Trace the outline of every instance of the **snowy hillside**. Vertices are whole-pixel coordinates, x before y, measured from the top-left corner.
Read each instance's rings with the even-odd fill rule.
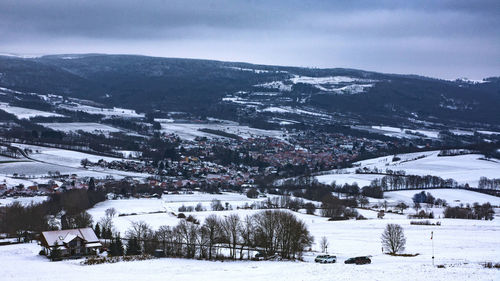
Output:
[[[431,193],[435,198],[445,199],[450,206],[456,206],[476,203],[482,204],[488,202],[495,206],[500,206],[500,197],[493,196],[486,194],[481,193],[468,190],[456,189],[424,189],[420,190],[408,190],[394,191],[384,192],[384,199],[388,200],[389,203],[404,202],[408,205],[411,206],[413,203],[412,197],[417,193],[422,191]]]
[[[80,266],[80,260],[70,260],[54,263],[38,255],[39,246],[33,243],[8,246],[3,246],[0,252],[0,262],[5,265],[4,269],[6,280],[28,280],[31,273],[20,269],[16,264],[22,264],[36,271],[40,279],[63,280],[68,273],[74,276],[73,280],[86,280],[90,277],[94,276],[108,280],[121,280],[131,278],[146,278],[150,280],[163,280],[168,277],[177,280],[191,280],[203,274],[206,278],[220,280],[244,280],[249,276],[263,280],[303,280],[305,272],[310,280],[331,280],[332,276],[347,280],[463,280],[465,276],[474,276],[473,280],[495,280],[498,272],[494,269],[485,269],[479,264],[486,261],[497,261],[500,257],[497,250],[500,246],[500,236],[492,234],[500,231],[500,221],[498,216],[492,221],[463,220],[457,219],[439,219],[441,227],[410,225],[406,216],[388,213],[384,219],[376,219],[376,212],[368,210],[358,210],[369,220],[329,221],[324,217],[293,213],[307,225],[316,242],[312,247],[312,252],[307,251],[304,255],[304,262],[247,261],[219,262],[169,258],[88,266]],[[113,207],[122,215],[113,217],[113,223],[117,231],[123,234],[133,221],[145,221],[155,230],[162,225],[174,226],[179,222],[178,218],[170,213],[182,205],[191,206],[200,202],[206,206],[210,200],[216,198],[231,203],[233,207],[260,199],[249,199],[242,195],[228,193],[219,195],[199,194],[175,195],[166,195],[160,199],[133,199],[104,201],[88,211],[96,222],[103,217],[106,209]],[[387,223],[396,223],[402,225],[407,238],[406,253],[420,253],[415,257],[393,257],[380,253],[380,236]],[[330,243],[328,252],[337,256],[338,263],[325,265],[312,262],[319,249],[318,241],[325,236]],[[223,216],[233,213],[243,216],[254,214],[259,210],[214,211],[188,212],[202,222],[210,213]],[[372,264],[360,266],[343,264],[347,258],[362,255],[371,255]],[[434,245],[435,264],[443,264],[445,268],[432,267],[433,243]],[[434,231],[434,240],[430,239],[431,231]],[[54,270],[62,274],[53,275]]]
[[[65,132],[75,132],[81,130],[85,132],[96,133],[103,133],[105,134],[115,132],[120,132],[121,130],[108,125],[97,123],[73,122],[69,123],[38,123],[45,127],[50,128],[54,130]]]
[[[377,80],[363,79],[346,76],[337,76],[315,77],[295,75],[292,78],[281,81],[275,81],[254,85],[254,87],[260,88],[275,89],[279,91],[288,92],[292,91],[292,85],[299,84],[305,84],[310,85],[323,92],[329,92],[337,94],[358,94],[364,92],[366,88],[372,87]]]
[[[4,110],[8,113],[15,115],[17,118],[22,119],[28,119],[32,117],[63,117],[63,115],[50,112],[43,111],[32,109],[13,106],[10,105],[6,103],[0,103],[0,110]]]
[[[431,175],[438,176],[445,179],[451,178],[455,180],[460,184],[468,184],[473,187],[477,187],[480,177],[497,178],[500,174],[500,161],[493,159],[486,160],[483,155],[476,154],[472,154],[452,156],[438,156],[439,151],[431,151],[429,152],[424,152],[396,155],[401,160],[393,161],[394,155],[382,157],[361,161],[354,164],[355,168],[346,169],[341,171],[334,171],[330,174],[317,176],[317,179],[321,182],[329,184],[335,181],[340,184],[357,182],[360,185],[368,184],[372,179],[384,177],[383,175],[363,174],[355,174],[355,169],[360,168],[378,169],[383,172],[388,169],[393,171],[404,170],[407,175]],[[343,174],[335,174],[339,172]]]

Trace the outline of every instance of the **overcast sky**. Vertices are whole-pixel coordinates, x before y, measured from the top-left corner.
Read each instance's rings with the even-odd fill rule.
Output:
[[[200,58],[268,64],[320,67],[346,67],[393,73],[411,73],[450,79],[460,77],[475,79],[500,75],[500,1],[459,0],[449,1],[428,0],[376,1],[251,0],[243,1],[232,0],[222,1],[209,0],[189,1],[152,0],[142,1],[116,0],[99,1],[81,0],[0,0],[0,52],[24,54],[85,53],[89,52],[151,55],[155,56]]]

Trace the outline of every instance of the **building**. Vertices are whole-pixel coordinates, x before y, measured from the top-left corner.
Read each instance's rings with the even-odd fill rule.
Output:
[[[75,257],[96,254],[98,250],[102,247],[102,245],[94,232],[92,228],[81,228],[77,229],[71,229],[43,232],[40,239],[43,250],[47,256],[50,256],[53,249],[57,247],[60,251],[62,257]]]

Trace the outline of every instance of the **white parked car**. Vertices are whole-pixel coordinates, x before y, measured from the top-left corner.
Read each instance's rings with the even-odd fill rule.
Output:
[[[315,262],[322,263],[335,263],[337,259],[336,256],[328,255],[320,255],[315,258]]]

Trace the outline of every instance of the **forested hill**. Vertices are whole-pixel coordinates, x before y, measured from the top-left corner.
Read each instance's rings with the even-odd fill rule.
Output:
[[[229,107],[228,112],[236,112],[234,107],[247,109],[251,106],[279,106],[315,108],[320,111],[365,120],[376,120],[383,122],[389,119],[413,119],[444,123],[450,122],[473,126],[477,123],[500,124],[498,113],[500,106],[500,78],[490,78],[478,83],[463,80],[449,81],[411,75],[386,74],[341,68],[323,69],[273,66],[205,60],[149,57],[145,56],[88,54],[84,55],[54,55],[35,58],[24,58],[0,56],[0,87],[42,94],[53,94],[92,100],[108,106],[118,106],[132,108],[145,112],[154,110],[173,111],[184,111],[210,116],[212,112],[221,112]],[[263,101],[255,98],[261,92],[275,97]]]

